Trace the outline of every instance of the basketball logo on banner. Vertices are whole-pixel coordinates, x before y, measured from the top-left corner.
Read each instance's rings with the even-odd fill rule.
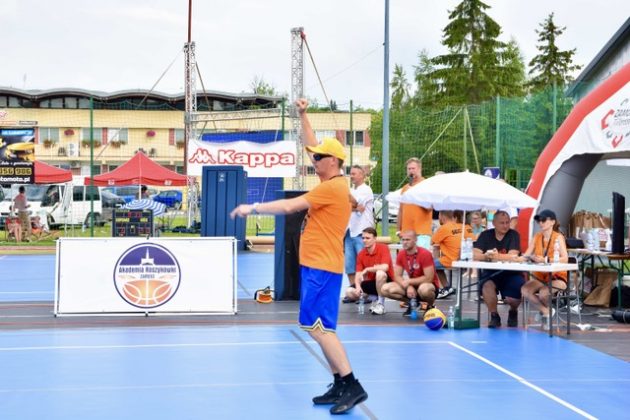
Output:
[[[147,243],[134,246],[124,252],[115,265],[114,274],[114,283],[117,291],[123,300],[136,307],[143,308],[154,308],[162,305],[169,301],[176,293],[180,285],[181,275],[179,263],[169,250],[156,244]]]

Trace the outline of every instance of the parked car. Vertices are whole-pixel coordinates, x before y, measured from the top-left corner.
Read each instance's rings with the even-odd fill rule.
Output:
[[[376,221],[379,222],[382,220],[382,210],[383,200],[381,194],[374,194],[374,216]],[[399,205],[398,201],[394,202],[390,201],[388,202],[389,218],[389,222],[396,222],[398,214],[399,209]],[[395,196],[401,196],[401,189],[389,193]]]
[[[103,190],[101,193],[102,205],[102,209],[103,219],[106,221],[111,221],[112,217],[113,209],[122,207],[126,204],[125,200],[121,197],[111,192],[112,191]]]
[[[168,207],[178,209],[181,207],[183,196],[181,191],[175,190],[165,190],[160,192],[156,195],[152,197],[154,201],[156,201],[164,204]]]

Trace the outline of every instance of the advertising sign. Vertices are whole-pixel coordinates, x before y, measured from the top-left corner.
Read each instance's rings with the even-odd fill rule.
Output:
[[[34,128],[2,128],[0,131],[0,183],[5,184],[30,184],[34,183],[34,163],[35,159]]]
[[[494,179],[499,179],[500,177],[500,168],[498,167],[484,167],[483,171],[483,175]]]
[[[178,314],[211,313],[236,314],[236,241],[233,237],[218,238],[60,238],[57,243],[57,250],[54,315],[75,314],[117,314],[121,315],[163,313]]]
[[[292,141],[279,141],[264,144],[247,141],[238,141],[226,143],[213,143],[205,141],[190,140],[188,150],[187,165],[188,175],[200,176],[202,172],[202,167],[206,165],[241,165],[250,177],[293,177],[296,173],[296,143]]]

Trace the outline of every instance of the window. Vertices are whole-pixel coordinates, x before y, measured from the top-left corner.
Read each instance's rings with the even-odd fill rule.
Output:
[[[353,139],[353,132],[351,131],[347,131],[346,134],[346,144],[348,145],[363,146],[364,144],[364,136],[363,138],[364,132],[362,131],[354,131],[354,133],[355,137]]]
[[[84,187],[82,186],[74,186],[73,189],[73,201],[76,202],[80,202],[84,201]]]
[[[60,132],[59,128],[41,127],[39,129],[39,142],[41,143],[48,142],[52,144],[58,143],[60,138]]]
[[[107,136],[108,138],[108,142],[117,141],[121,143],[126,144],[128,141],[128,129],[126,128],[108,128]]]
[[[76,109],[78,106],[78,102],[76,97],[65,97],[64,100],[64,108],[72,109]]]
[[[88,201],[92,199],[95,201],[99,201],[100,199],[99,193],[98,191],[98,187],[94,186],[86,186],[85,189],[86,189],[86,193],[85,200]]]
[[[174,132],[175,138],[175,142],[183,142],[185,138],[185,130],[183,129],[175,129]]]
[[[102,128],[93,127],[93,137],[95,141],[101,141],[102,143]],[[81,140],[89,141],[90,139],[90,128],[82,128],[81,131]]]

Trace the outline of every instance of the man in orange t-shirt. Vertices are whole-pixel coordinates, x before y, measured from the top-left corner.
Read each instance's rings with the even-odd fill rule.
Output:
[[[303,226],[299,252],[301,289],[299,323],[320,346],[334,376],[334,381],[325,394],[313,398],[313,404],[334,404],[330,410],[331,414],[341,414],[349,411],[356,405],[366,400],[368,395],[353,374],[346,352],[336,333],[339,303],[344,266],[344,252],[343,241],[351,213],[350,190],[346,179],[340,174],[346,155],[344,148],[339,141],[333,138],[324,138],[320,144],[316,138],[306,113],[308,102],[300,98],[295,105],[300,116],[302,127],[302,136],[316,173],[321,182],[309,192],[299,197],[249,205],[243,204],[232,211],[231,216],[245,217],[250,214],[287,214],[308,210]]]
[[[430,242],[430,237],[432,233],[432,210],[412,204],[400,203],[397,222],[397,229],[400,235],[400,232],[412,230],[418,235],[418,244],[428,246]],[[406,161],[406,170],[409,181],[401,190],[402,195],[410,188],[421,182],[425,179],[422,175],[422,163],[418,158],[412,157]]]

